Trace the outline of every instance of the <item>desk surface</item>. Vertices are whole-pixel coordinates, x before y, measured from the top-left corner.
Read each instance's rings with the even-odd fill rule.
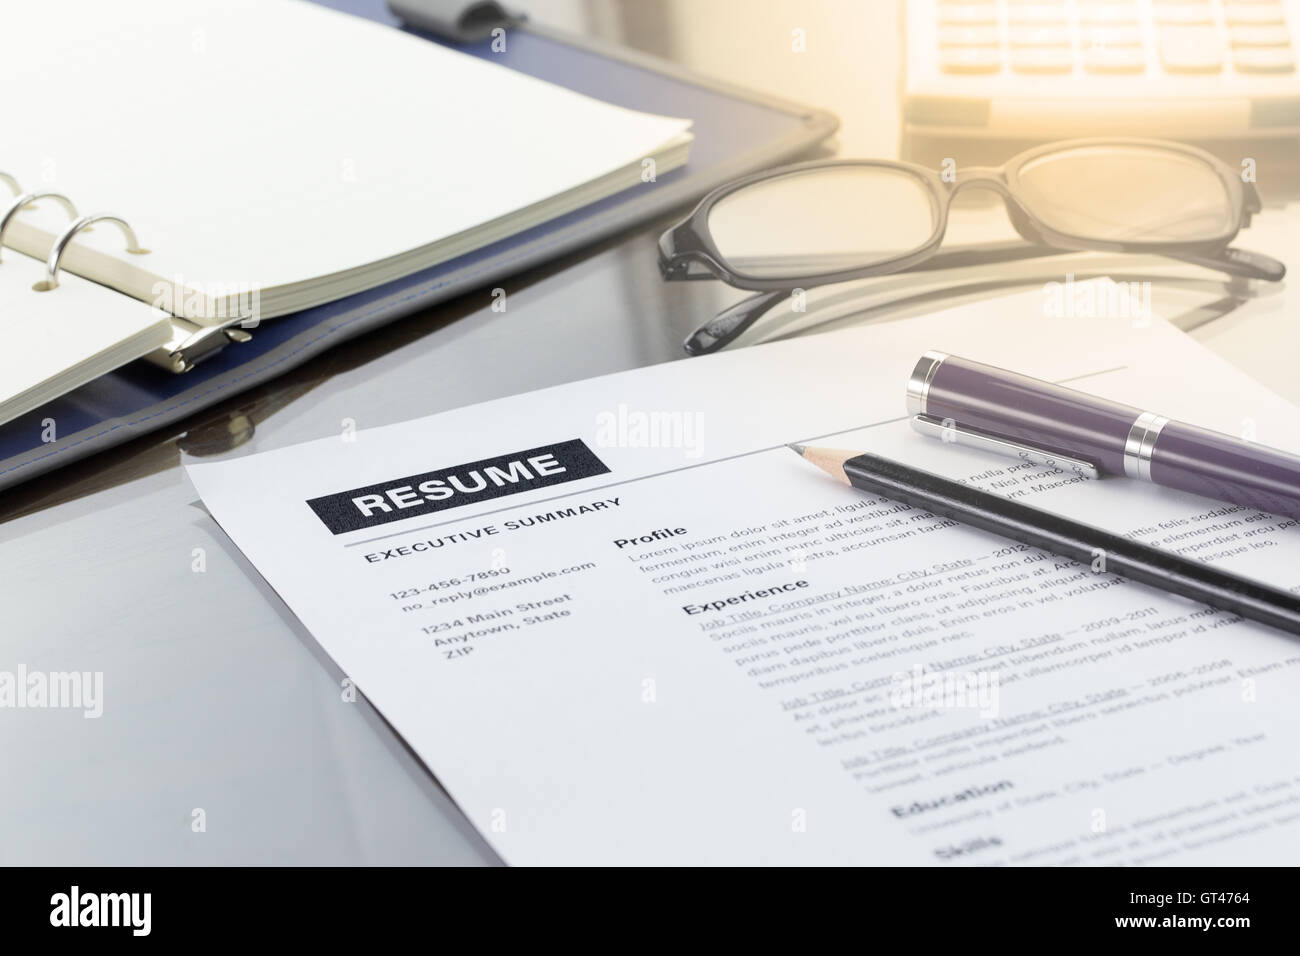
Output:
[[[715,283],[662,284],[654,267],[659,224],[507,282],[507,311],[493,312],[488,291],[431,310],[332,352],[283,378],[185,422],[180,429],[134,442],[0,495],[0,592],[4,608],[0,666],[104,673],[103,717],[87,721],[79,711],[0,711],[0,744],[9,785],[0,788],[0,863],[84,864],[209,863],[496,863],[496,858],[427,771],[365,700],[345,701],[338,669],[206,515],[179,467],[186,460],[245,454],[402,420],[530,389],[682,357],[680,342],[694,325],[737,297]],[[782,0],[763,18],[738,16],[735,2],[691,6],[693,29],[683,29],[686,3],[553,2],[532,5],[535,17],[640,45],[696,68],[840,111],[847,154],[891,155],[897,145],[895,12],[892,4],[824,4],[817,19],[853,12],[835,31],[808,30],[854,50],[852,57],[761,60],[733,52],[784,36],[807,10]],[[1300,389],[1269,356],[1294,353],[1299,342],[1274,309],[1249,318],[1231,316],[1203,327],[1197,334],[1295,400]],[[859,72],[868,63],[875,95],[862,97]],[[999,208],[974,211],[974,219],[1004,225]]]

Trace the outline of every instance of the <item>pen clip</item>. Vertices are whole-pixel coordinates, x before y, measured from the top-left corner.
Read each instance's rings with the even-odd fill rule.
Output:
[[[927,415],[915,415],[912,419],[913,429],[919,433],[946,442],[984,450],[1040,465],[1058,467],[1086,478],[1099,478],[1100,474],[1096,466],[1088,461],[1064,455],[1030,444],[1019,442],[956,423],[950,419],[941,420]]]

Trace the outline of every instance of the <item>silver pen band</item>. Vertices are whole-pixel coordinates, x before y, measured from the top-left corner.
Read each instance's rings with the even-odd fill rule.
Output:
[[[1123,458],[1124,471],[1128,477],[1151,481],[1151,463],[1153,450],[1162,429],[1168,423],[1169,419],[1150,412],[1143,412],[1133,422],[1125,442]]]
[[[908,380],[906,396],[907,407],[911,415],[926,415],[928,394],[933,378],[943,361],[949,357],[947,353],[936,351],[926,351],[914,368]]]

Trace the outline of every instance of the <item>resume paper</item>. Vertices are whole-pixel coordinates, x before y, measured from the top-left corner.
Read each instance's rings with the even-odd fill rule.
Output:
[[[656,366],[247,457],[188,467],[211,514],[347,675],[413,748],[504,860],[513,864],[1290,864],[1300,852],[1300,645],[1295,638],[1106,573],[1103,554],[1082,565],[832,481],[785,446],[788,442],[873,451],[1286,588],[1300,587],[1300,535],[1295,521],[1118,477],[1096,479],[926,438],[910,430],[903,399],[908,374],[925,349],[940,349],[1291,450],[1300,448],[1297,410],[1159,319],[1050,317],[1035,293],[942,313]]]

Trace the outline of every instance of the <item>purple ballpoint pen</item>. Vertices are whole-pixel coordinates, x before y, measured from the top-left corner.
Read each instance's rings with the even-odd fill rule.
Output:
[[[952,442],[985,448],[1039,463],[1050,463],[1092,478],[1099,473],[1122,475],[1300,520],[1300,456],[1185,423],[1072,389],[937,351],[929,351],[919,360],[907,384],[907,401],[915,430]]]

